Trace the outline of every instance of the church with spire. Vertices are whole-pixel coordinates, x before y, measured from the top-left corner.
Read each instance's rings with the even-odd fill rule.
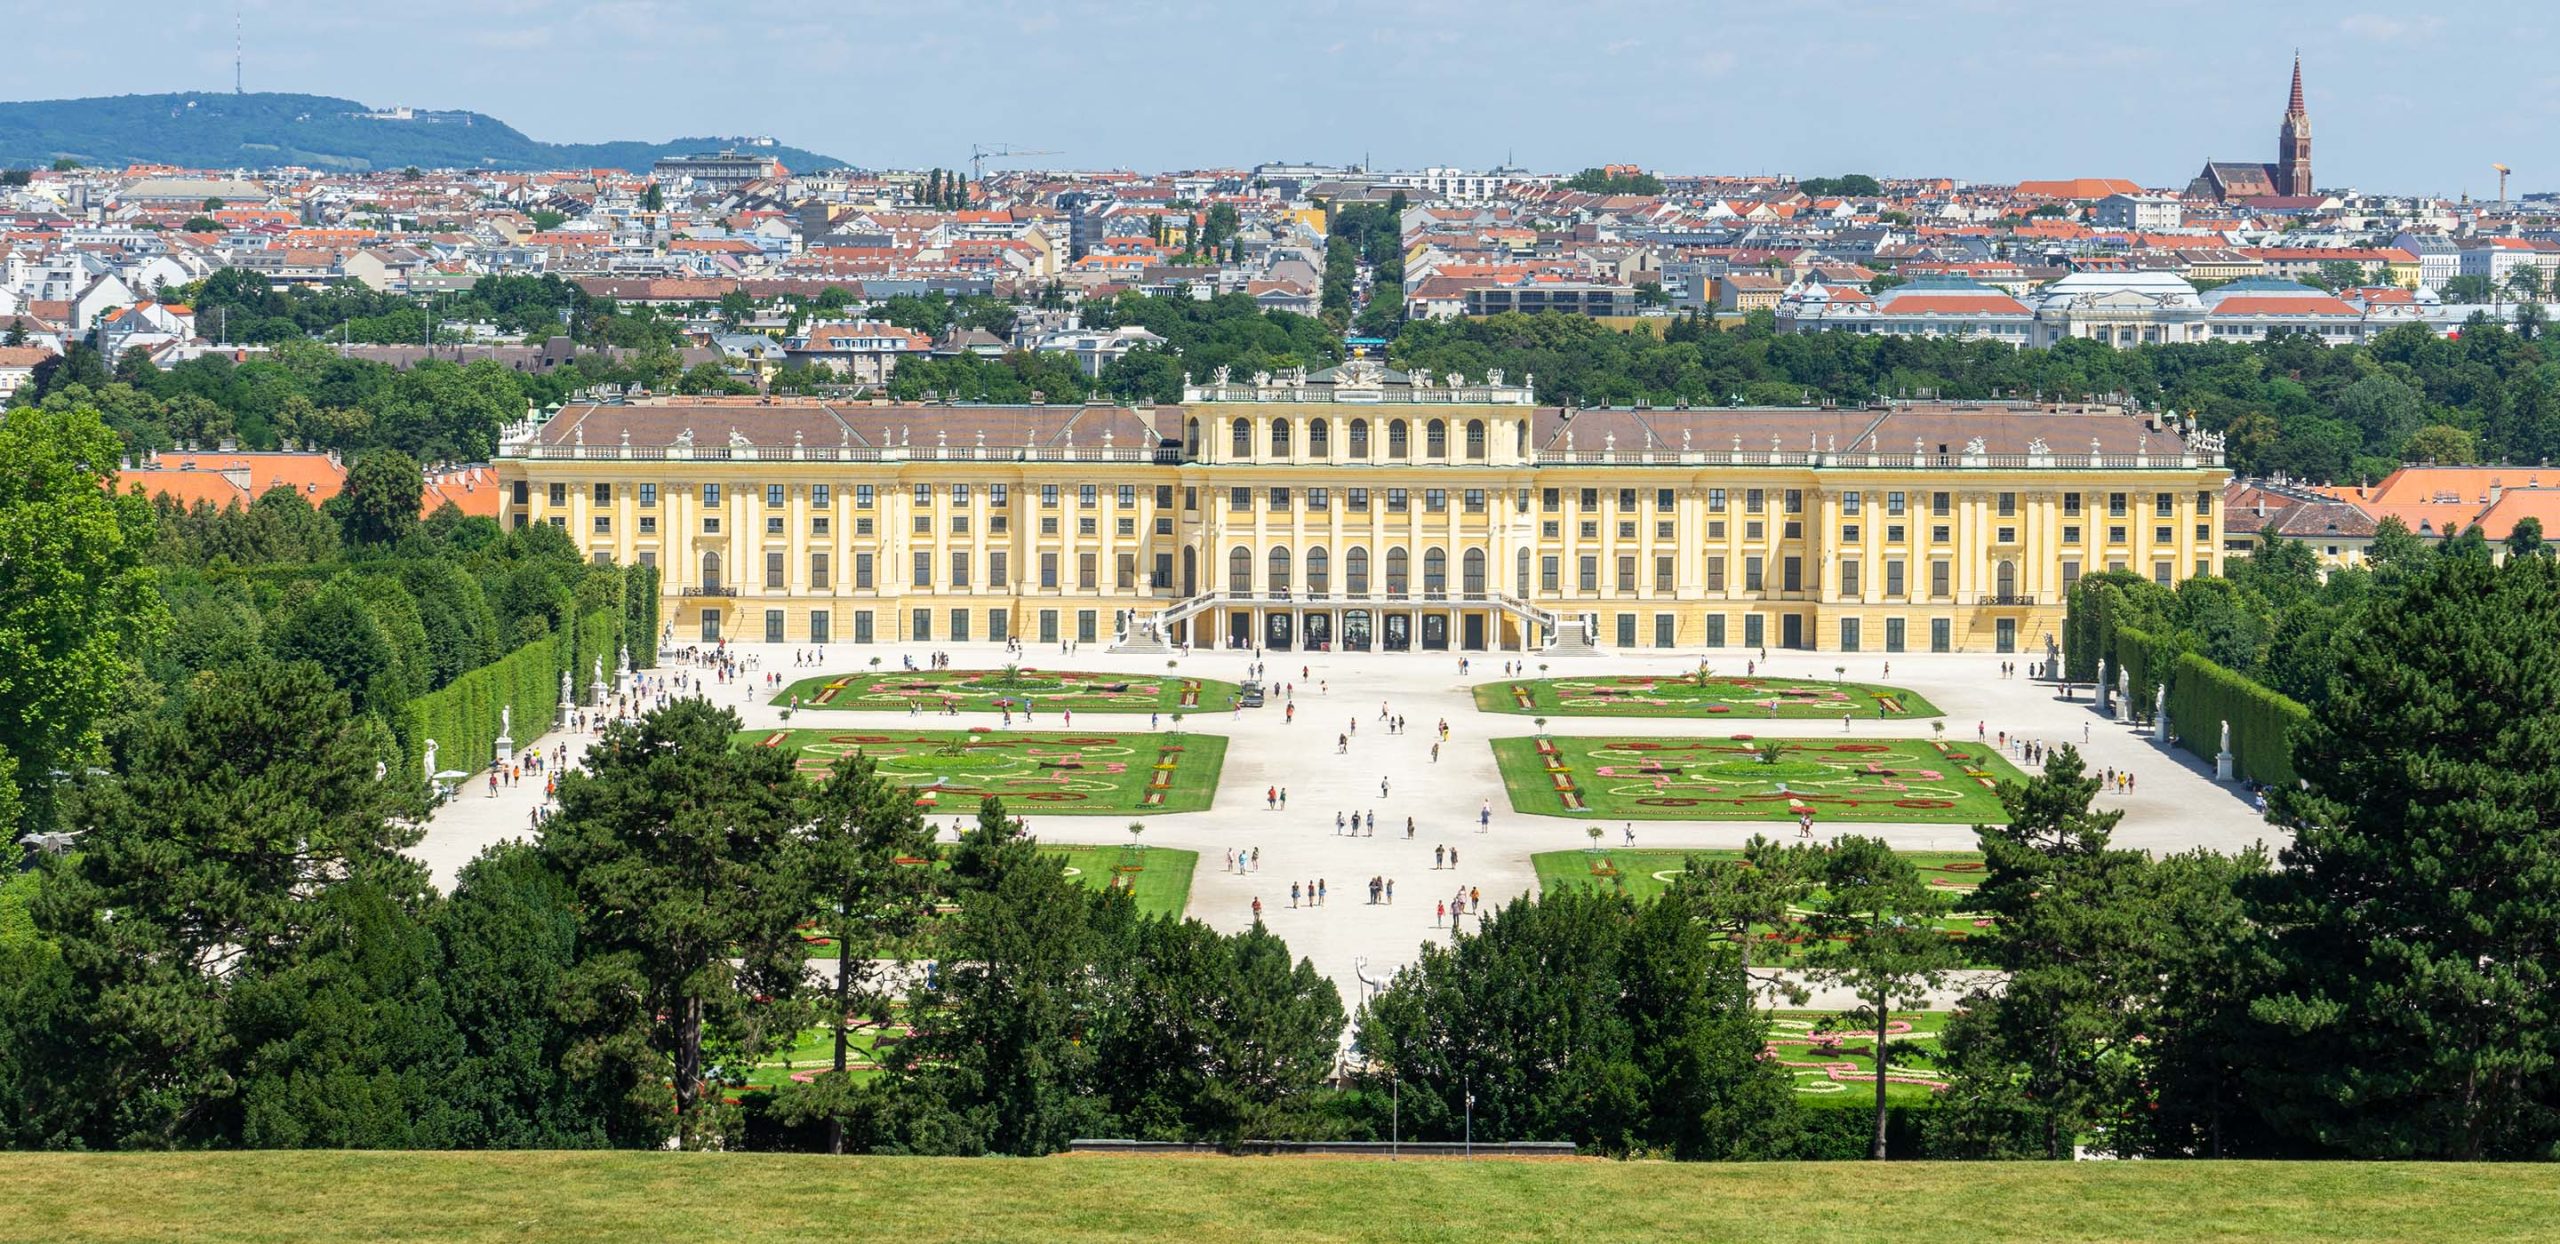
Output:
[[[2301,199],[2317,197],[2311,162],[2311,129],[2304,98],[2300,57],[2296,53],[2288,103],[2281,125],[2275,163],[2208,162],[2186,191],[2187,198],[2227,202],[2266,199]]]

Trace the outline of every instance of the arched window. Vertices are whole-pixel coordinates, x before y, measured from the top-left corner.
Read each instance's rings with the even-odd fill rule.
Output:
[[[1305,557],[1306,588],[1311,593],[1320,594],[1328,592],[1330,588],[1329,578],[1330,564],[1329,554],[1325,548],[1318,546],[1308,550]]]
[[[1483,550],[1471,548],[1464,553],[1462,560],[1462,592],[1471,597],[1482,597],[1487,592],[1486,577],[1487,560]]]
[[[1370,431],[1368,421],[1354,418],[1349,425],[1349,440],[1348,457],[1355,459],[1366,459],[1370,457]]]
[[[1524,598],[1529,597],[1532,568],[1532,556],[1528,548],[1519,549],[1516,557],[1514,593]]]
[[[716,591],[721,585],[721,576],[720,556],[716,551],[705,551],[701,557],[702,585],[707,590]]]
[[[1400,596],[1409,591],[1409,559],[1405,549],[1398,547],[1389,549],[1386,555],[1386,590],[1388,594]]]
[[[1432,548],[1425,551],[1423,579],[1425,593],[1435,596],[1446,594],[1447,563],[1446,551],[1439,548]]]
[[[1285,458],[1290,455],[1292,438],[1291,425],[1287,419],[1274,419],[1270,425],[1270,452],[1273,457]]]
[[[1390,420],[1387,426],[1387,457],[1400,459],[1409,457],[1409,439],[1407,426],[1404,420]]]
[[[2013,597],[2016,593],[2016,571],[2014,563],[2005,560],[1998,563],[1995,571],[1996,591],[1997,595],[2003,598]]]
[[[1329,421],[1319,418],[1310,421],[1308,428],[1308,456],[1322,460],[1330,455]]]
[[[1235,459],[1249,459],[1252,455],[1252,431],[1250,421],[1244,418],[1235,418],[1231,426],[1232,442],[1231,453]]]
[[[1200,422],[1196,417],[1187,421],[1184,440],[1184,456],[1188,459],[1198,459],[1201,447],[1201,429]]]
[[[1290,551],[1284,547],[1273,547],[1268,554],[1268,577],[1267,590],[1276,595],[1290,590],[1292,561]]]
[[[1355,596],[1367,595],[1369,588],[1370,559],[1366,547],[1354,546],[1345,553],[1345,590],[1347,594]]]
[[[1472,419],[1467,422],[1465,430],[1465,454],[1469,460],[1484,460],[1488,453],[1486,424],[1480,419]]]
[[[1435,459],[1446,458],[1448,453],[1447,427],[1445,421],[1436,418],[1426,421],[1426,456]]]
[[[1252,590],[1253,560],[1249,549],[1240,546],[1231,550],[1229,561],[1229,591],[1238,594],[1250,594]]]

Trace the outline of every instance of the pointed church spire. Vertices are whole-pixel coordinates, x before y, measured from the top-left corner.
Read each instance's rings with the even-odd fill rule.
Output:
[[[2303,115],[2306,111],[2302,81],[2300,56],[2297,49],[2294,60],[2288,111],[2289,115]]]

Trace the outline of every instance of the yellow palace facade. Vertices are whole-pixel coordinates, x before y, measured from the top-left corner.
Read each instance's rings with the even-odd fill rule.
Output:
[[[554,523],[593,558],[660,569],[667,642],[888,643],[1101,642],[1141,650],[1177,643],[1286,650],[1795,649],[2046,653],[2060,635],[2063,595],[2079,574],[2120,567],[2169,583],[2220,570],[2223,463],[2219,439],[2105,406],[1897,405],[1864,408],[1576,409],[1537,405],[1530,384],[1402,372],[1360,359],[1323,372],[1217,378],[1188,388],[1180,406],[981,406],[678,399],[576,404],[506,434],[498,461],[507,524]]]

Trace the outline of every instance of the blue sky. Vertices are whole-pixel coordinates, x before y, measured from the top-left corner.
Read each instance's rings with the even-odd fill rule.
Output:
[[[1987,180],[2103,174],[2182,186],[2205,158],[2271,160],[2293,49],[2303,51],[2320,184],[2377,190],[2494,193],[2493,160],[2517,166],[2516,191],[2560,186],[2560,153],[2543,166],[2536,140],[2560,124],[2560,6],[2505,2],[2162,0],[2131,6],[2040,0],[1608,0],[1579,4],[1476,0],[884,3],[879,0],[452,0],[396,5],[370,0],[245,0],[249,87],[347,96],[379,105],[476,108],[550,141],[760,132],[869,166],[960,165],[972,140],[1060,150],[1045,165],[1162,169],[1368,157],[1379,168],[1500,162],[1557,170],[1625,160],[1668,171],[1932,174]],[[0,0],[0,22],[21,51],[2,90],[19,99],[227,87],[231,78],[231,6],[216,0],[65,4],[54,0]]]

